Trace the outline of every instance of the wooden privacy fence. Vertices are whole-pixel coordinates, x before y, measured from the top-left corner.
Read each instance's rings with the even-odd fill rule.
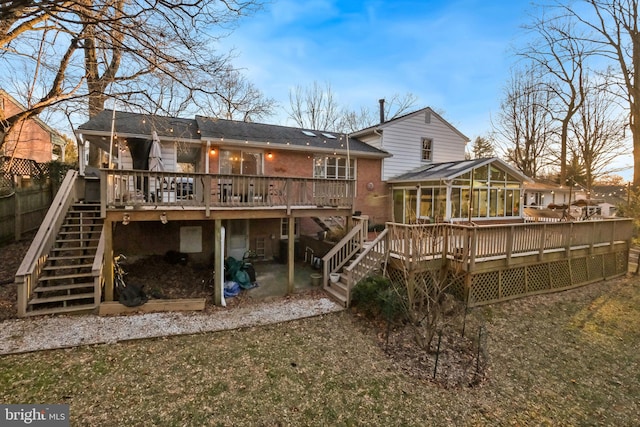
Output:
[[[53,198],[51,186],[42,184],[22,189],[18,188],[5,195],[0,195],[0,245],[13,240],[20,240],[24,234],[38,229],[50,206]]]

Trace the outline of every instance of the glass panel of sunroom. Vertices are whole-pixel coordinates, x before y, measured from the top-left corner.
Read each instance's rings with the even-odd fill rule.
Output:
[[[394,222],[399,223],[404,223],[404,190],[393,190],[393,214]]]
[[[426,188],[422,187],[421,190],[421,199],[419,208],[419,214],[421,219],[428,219],[433,218],[433,188]]]

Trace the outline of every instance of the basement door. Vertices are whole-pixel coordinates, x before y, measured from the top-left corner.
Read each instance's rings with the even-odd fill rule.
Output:
[[[241,220],[229,220],[226,228],[227,230],[227,254],[232,257],[238,260],[242,260],[245,252],[249,250],[249,219],[243,219]]]

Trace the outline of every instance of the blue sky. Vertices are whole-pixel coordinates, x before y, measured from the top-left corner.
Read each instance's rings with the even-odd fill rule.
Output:
[[[223,41],[222,47],[236,49],[235,65],[267,96],[276,99],[286,109],[289,105],[289,90],[295,86],[310,87],[314,82],[329,83],[340,104],[356,110],[365,105],[376,112],[379,98],[411,93],[418,97],[417,109],[428,105],[439,112],[472,140],[490,131],[490,118],[498,109],[502,88],[508,77],[510,64],[515,60],[509,49],[523,33],[520,26],[527,21],[528,2],[518,0],[513,2],[470,0],[441,1],[421,0],[380,1],[310,0],[275,0],[256,15],[243,19],[234,33]],[[286,112],[265,120],[286,125]]]
[[[358,112],[363,105],[376,112],[380,98],[411,93],[419,98],[415,109],[430,106],[472,140],[491,132],[491,120],[498,112],[504,86],[509,78],[511,64],[515,64],[514,46],[522,46],[528,36],[522,26],[532,22],[531,16],[537,14],[530,1],[463,0],[274,0],[259,13],[241,20],[237,29],[221,43],[223,49],[235,48],[235,65],[243,70],[248,79],[268,97],[276,99],[281,105],[281,113],[263,121],[292,126],[284,109],[289,107],[289,91],[296,86],[309,87],[315,82],[330,84],[339,104]],[[632,159],[630,155],[617,161],[615,167],[629,168],[616,173],[627,179],[632,178]]]

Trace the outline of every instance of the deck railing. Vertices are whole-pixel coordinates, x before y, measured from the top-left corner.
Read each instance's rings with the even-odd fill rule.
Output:
[[[389,255],[407,262],[416,262],[423,259],[438,258],[442,257],[445,251],[446,242],[446,238],[449,233],[449,226],[442,224],[408,224],[387,223],[386,226],[389,231]]]
[[[624,218],[576,222],[506,224],[479,226],[449,224],[411,225],[388,223],[386,227],[390,229],[389,244],[390,255],[408,262],[415,262],[423,259],[445,257],[468,265],[468,269],[472,270],[477,261],[506,258],[508,262],[515,257],[562,251],[568,252],[575,249],[589,249],[621,242],[629,242],[632,234],[632,220]]]
[[[329,206],[350,208],[353,204],[355,181],[312,178],[190,173],[129,170],[101,170],[101,184],[107,209],[128,206],[148,206],[181,207],[190,206],[208,209],[215,207],[263,207],[284,206],[288,208],[313,206],[318,207]]]

